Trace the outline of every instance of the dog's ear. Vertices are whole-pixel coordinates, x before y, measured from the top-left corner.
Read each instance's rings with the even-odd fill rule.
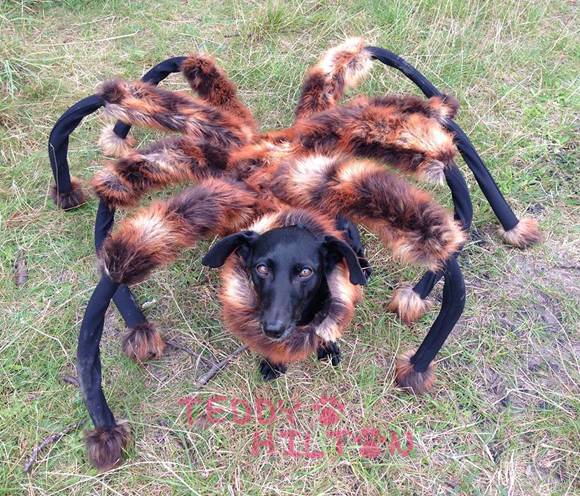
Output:
[[[250,252],[252,244],[259,238],[259,234],[253,231],[243,231],[225,237],[214,245],[202,259],[202,265],[214,268],[221,267],[229,256],[238,248],[241,250],[241,254],[246,260]]]
[[[365,285],[367,281],[356,254],[348,243],[333,236],[325,236],[323,246],[326,261],[329,265],[328,268],[333,268],[337,261],[341,259],[345,260],[349,269],[350,281],[352,284]]]

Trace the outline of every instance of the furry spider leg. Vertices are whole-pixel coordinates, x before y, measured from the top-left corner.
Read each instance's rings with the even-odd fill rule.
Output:
[[[308,70],[303,83],[299,100],[295,112],[295,121],[309,116],[315,113],[334,107],[344,95],[346,89],[355,87],[368,73],[372,64],[369,51],[365,49],[365,44],[363,38],[352,38],[324,52],[317,64]]]
[[[428,297],[436,284],[445,275],[443,270],[435,272],[427,271],[414,286],[404,285],[395,289],[387,307],[389,311],[395,313],[407,324],[414,322],[423,316],[432,307],[432,302]],[[473,210],[468,188],[464,178],[457,166],[453,164],[445,169],[445,176],[447,184],[451,190],[454,209],[454,217],[460,224],[467,236],[469,232],[473,216]]]
[[[151,271],[174,260],[184,248],[193,246],[197,240],[216,235],[223,235],[248,223],[260,212],[256,207],[256,198],[254,194],[231,183],[215,179],[210,179],[184,191],[179,195],[165,202],[157,202],[120,224],[105,241],[100,252],[103,274],[90,300],[81,325],[77,353],[77,368],[83,397],[95,428],[86,435],[89,461],[100,470],[107,470],[118,464],[129,439],[129,429],[127,424],[116,421],[106,401],[101,385],[101,366],[99,350],[105,313],[111,300],[122,284],[133,284],[146,278]]]
[[[143,194],[149,191],[166,187],[172,184],[187,182],[196,183],[206,178],[222,176],[227,168],[229,153],[228,149],[199,140],[199,138],[185,135],[163,139],[144,149],[132,151],[123,157],[108,163],[96,173],[91,183],[98,196],[106,201],[109,206],[125,207],[137,204]]]
[[[208,104],[229,113],[237,116],[255,133],[256,126],[254,118],[248,107],[242,103],[237,94],[237,90],[235,84],[230,80],[222,69],[218,67],[214,60],[211,56],[204,54],[192,54],[184,60],[181,70],[193,91]]]
[[[341,215],[365,225],[377,234],[396,257],[407,263],[424,265],[437,271],[464,242],[464,233],[448,212],[434,201],[428,193],[417,188],[374,162],[315,155],[298,159],[292,164],[282,164],[273,179],[272,190],[277,196],[288,204],[300,208],[311,208],[334,216]]]
[[[161,335],[147,319],[140,308],[128,286],[120,285],[114,295],[113,300],[122,317],[125,322],[126,328],[122,341],[123,352],[134,361],[141,362],[151,359],[157,359],[161,357],[165,348],[165,343]],[[95,247],[98,254],[101,249],[104,241],[112,228],[114,221],[115,209],[108,205],[101,198],[97,211],[95,225]]]
[[[73,208],[85,202],[85,197],[78,180],[70,177],[69,167],[67,158],[69,138],[84,117],[94,112],[104,105],[104,100],[95,94],[82,100],[68,109],[54,125],[49,138],[49,156],[55,182],[52,192],[55,203],[65,209]],[[127,285],[121,285],[114,295],[113,299],[127,326],[123,339],[123,351],[134,360],[141,361],[161,356],[164,349],[164,342],[161,336],[147,320]],[[110,148],[104,152],[113,155],[128,151],[130,147],[127,138],[131,125],[118,121],[107,137],[107,127],[101,137],[101,146],[105,137],[105,144]],[[101,200],[98,208],[95,226],[95,247],[99,250],[114,221],[115,209]],[[157,64],[142,77],[142,81],[156,85],[172,73],[179,72],[186,57],[174,57]]]
[[[528,218],[518,220],[506,201],[476,150],[459,125],[449,118],[442,122],[454,135],[454,139],[463,158],[473,173],[480,187],[502,226],[500,234],[506,242],[522,248],[532,245],[540,241],[542,237],[535,220]],[[413,287],[405,286],[396,289],[387,308],[399,315],[406,322],[412,322],[420,318],[431,306],[431,302],[427,299],[435,285],[441,278],[443,274],[427,271]],[[400,71],[417,86],[428,98],[445,97],[426,77],[402,58],[390,51],[379,47],[367,47],[373,58]],[[452,192],[456,218],[461,221],[466,232],[470,230],[472,218],[472,209],[466,182],[458,169],[451,177],[446,171],[446,181]]]
[[[217,66],[211,57],[201,54],[193,54],[187,57],[176,57],[163,62],[144,75],[141,80],[155,85],[170,74],[174,72],[181,72],[191,87],[205,103],[237,116],[246,124],[251,131],[255,132],[255,122],[251,112],[239,99],[235,85],[228,78],[222,69]],[[114,125],[106,126],[103,130],[99,143],[105,155],[116,157],[124,156],[134,147],[135,141],[127,135],[132,125],[119,121]]]
[[[503,196],[496,183],[469,139],[460,126],[452,120],[453,115],[443,123],[454,135],[454,139],[461,154],[474,176],[484,195],[502,226],[499,232],[502,237],[507,243],[520,248],[525,248],[541,242],[543,237],[535,219],[526,217],[518,219]],[[428,98],[445,97],[424,75],[402,58],[392,52],[383,48],[370,46],[366,49],[371,53],[372,57],[380,61],[384,64],[395,68],[400,71],[417,86]]]
[[[195,99],[186,94],[168,91],[140,81],[130,82],[119,80],[112,80],[102,84],[99,94],[105,103],[105,110],[108,115],[129,124],[143,126],[166,131],[178,132],[196,137],[214,145],[227,147],[245,145],[253,138],[253,132],[243,120],[239,117],[209,105],[201,99]]]
[[[344,154],[350,156],[375,159],[390,165],[400,171],[418,178],[438,182],[443,182],[445,167],[449,165],[456,153],[452,135],[441,123],[456,112],[456,105],[448,100],[438,97],[426,101],[417,97],[407,95],[371,98],[359,97],[351,103],[320,112],[297,122],[293,129],[295,141],[305,154],[319,153],[327,155]]]

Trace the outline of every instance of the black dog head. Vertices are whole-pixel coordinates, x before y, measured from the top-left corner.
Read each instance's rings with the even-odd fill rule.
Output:
[[[260,305],[262,330],[271,339],[281,339],[288,335],[298,324],[305,324],[328,295],[326,277],[341,259],[345,260],[349,270],[351,283],[364,285],[366,280],[356,255],[346,242],[331,236],[326,236],[322,239],[316,237],[307,229],[295,226],[272,229],[262,235],[250,231],[240,232],[226,237],[214,245],[202,260],[203,265],[216,268],[223,265],[229,255],[235,251],[243,258],[253,281]]]

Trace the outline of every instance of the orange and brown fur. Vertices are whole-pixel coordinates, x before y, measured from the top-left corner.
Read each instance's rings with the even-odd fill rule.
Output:
[[[238,256],[231,256],[222,270],[222,288],[220,294],[220,299],[223,305],[223,318],[229,330],[253,350],[273,363],[288,363],[303,360],[317,349],[321,342],[335,341],[343,335],[354,315],[355,307],[362,297],[361,287],[350,283],[347,270],[343,262],[339,263],[328,278],[330,297],[328,312],[325,316],[316,316],[311,323],[300,327],[286,339],[279,341],[272,341],[262,331],[259,316],[260,308],[248,274],[243,262]],[[265,215],[248,228],[260,234],[275,228],[297,225],[303,226],[318,237],[326,235],[340,237],[344,235],[336,230],[333,219],[318,212],[300,209],[284,209],[277,213]]]
[[[347,103],[340,103],[347,89],[354,88],[370,69],[371,58],[362,39],[352,39],[325,52],[316,65],[306,74],[292,127],[260,133],[249,109],[242,103],[233,84],[210,56],[193,54],[180,67],[196,97],[164,90],[142,82],[108,81],[99,91],[109,115],[126,123],[177,133],[143,149],[134,149],[131,139],[118,139],[109,126],[102,135],[101,145],[106,155],[117,157],[96,174],[92,184],[99,197],[112,207],[134,206],[149,191],[180,183],[193,183],[177,196],[145,206],[120,223],[103,243],[99,256],[103,272],[116,284],[133,284],[145,280],[153,270],[169,264],[199,240],[250,229],[260,234],[277,227],[300,225],[319,236],[347,237],[335,228],[338,215],[362,224],[377,234],[391,252],[405,262],[449,271],[456,263],[454,255],[465,241],[465,235],[451,213],[439,205],[431,195],[386,170],[386,165],[413,177],[441,183],[457,152],[452,135],[445,126],[457,113],[458,102],[447,95],[426,100],[413,96],[358,97]],[[312,320],[280,340],[269,339],[261,328],[259,303],[246,267],[235,253],[226,260],[222,273],[223,318],[229,330],[272,364],[285,364],[305,359],[309,354],[334,344],[347,330],[363,292],[351,283],[345,263],[340,261],[327,276],[328,299]],[[104,471],[117,465],[131,438],[127,424],[102,422],[86,436],[91,462]],[[417,352],[409,351],[397,358],[395,376],[398,385],[417,394],[430,390],[435,380],[433,354],[417,358],[426,339]],[[162,355],[165,345],[160,333],[148,323],[129,329],[123,341],[124,352],[139,362]],[[418,319],[430,305],[409,288],[396,291],[390,307],[408,322]],[[525,219],[503,235],[508,243],[523,247],[539,239],[537,224]],[[77,180],[71,193],[55,198],[65,208],[78,204],[83,192]]]
[[[360,80],[364,78],[371,68],[371,60],[370,55],[365,49],[365,44],[363,38],[352,38],[337,46],[332,48],[325,52],[317,64],[309,70],[305,78],[295,114],[297,120],[335,106],[344,95],[346,89],[356,87]]]
[[[400,170],[420,176],[438,177],[456,152],[452,138],[442,124],[457,111],[456,102],[449,98],[435,98],[425,101],[413,96],[373,98],[358,98],[349,104],[338,106],[337,102],[368,70],[370,59],[361,40],[351,40],[328,51],[308,74],[298,107],[296,124],[289,129],[256,135],[251,114],[238,98],[235,87],[209,57],[192,55],[183,65],[183,73],[200,99],[172,93],[141,83],[110,82],[102,91],[110,113],[126,122],[182,132],[182,136],[166,139],[145,150],[135,150],[109,164],[94,178],[93,185],[99,195],[113,206],[135,205],[145,192],[181,182],[201,183],[166,202],[157,202],[120,224],[107,240],[101,252],[102,266],[114,281],[130,284],[144,279],[155,268],[169,263],[199,239],[248,228],[260,215],[290,207],[322,212],[330,218],[341,215],[363,224],[378,234],[389,249],[403,261],[438,268],[464,243],[463,233],[449,212],[438,205],[430,195],[389,172],[376,162],[354,158],[364,157],[390,163]],[[334,340],[339,331],[321,328],[320,333]],[[310,92],[309,79],[320,79],[322,86]]]
[[[122,460],[123,451],[127,448],[131,438],[131,433],[128,423],[124,421],[120,421],[116,426],[110,429],[99,428],[86,432],[85,439],[89,458],[94,466],[101,471],[107,471],[119,465]]]
[[[255,122],[251,111],[237,98],[237,90],[233,82],[229,80],[221,68],[218,67],[212,57],[202,54],[192,54],[182,63],[182,72],[193,91],[210,105],[218,108],[226,112],[237,116],[254,132],[256,128]]]

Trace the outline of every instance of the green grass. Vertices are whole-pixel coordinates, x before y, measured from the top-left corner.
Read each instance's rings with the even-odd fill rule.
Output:
[[[7,1],[0,8],[0,494],[432,494],[563,495],[578,491],[578,298],[578,169],[577,140],[579,49],[574,4],[567,1],[317,1],[292,2],[210,1]],[[104,386],[114,413],[131,421],[136,441],[123,465],[109,474],[97,474],[86,462],[81,431],[74,432],[42,452],[30,476],[21,470],[33,447],[45,437],[87,416],[77,389],[63,382],[62,375],[73,374],[76,341],[82,313],[97,277],[91,234],[96,202],[68,214],[54,208],[48,195],[51,178],[45,143],[52,125],[64,110],[109,77],[138,78],[154,64],[170,56],[201,50],[212,52],[234,80],[264,129],[289,125],[304,71],[325,48],[351,35],[364,35],[371,42],[402,54],[440,87],[456,94],[462,105],[458,120],[471,137],[515,211],[538,216],[547,239],[542,246],[523,252],[501,245],[492,227],[494,216],[468,173],[481,242],[468,244],[462,259],[469,297],[464,315],[439,357],[437,386],[431,395],[416,399],[393,388],[393,356],[419,343],[435,313],[409,329],[384,312],[384,305],[396,283],[417,277],[420,271],[396,265],[372,235],[365,233],[375,274],[350,332],[342,344],[345,359],[337,370],[309,359],[272,385],[259,381],[255,357],[245,352],[199,393],[203,399],[218,394],[245,399],[253,405],[258,397],[314,404],[324,395],[336,396],[346,405],[339,426],[355,431],[365,426],[414,434],[415,448],[409,457],[385,456],[376,461],[364,459],[351,441],[340,456],[326,439],[312,409],[299,410],[297,429],[312,436],[326,452],[321,460],[249,453],[258,423],[189,426],[180,398],[195,393],[194,381],[203,371],[188,354],[173,349],[160,361],[139,368],[123,356],[120,349],[121,322],[115,310],[110,312],[103,341]],[[216,298],[218,276],[199,265],[207,243],[203,244],[135,289],[151,320],[173,340],[219,360],[238,346],[221,326]],[[73,173],[87,180],[102,165],[96,142],[103,120],[93,115],[73,134],[69,156]],[[417,92],[396,71],[376,66],[362,93]],[[13,282],[13,265],[19,254],[27,259],[28,282],[20,289]],[[177,75],[161,84],[172,89],[186,88]],[[281,418],[273,426],[274,432],[291,427]],[[141,141],[151,139],[150,133],[136,132]]]

